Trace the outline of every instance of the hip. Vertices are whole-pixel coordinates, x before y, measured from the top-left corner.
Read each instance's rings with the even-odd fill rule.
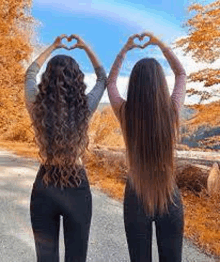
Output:
[[[131,209],[141,210],[145,213],[143,204],[141,200],[137,194],[130,181],[127,179],[124,196],[124,207],[127,211]],[[172,199],[173,200],[168,202],[168,213],[175,213],[177,212],[183,214],[183,207],[181,195],[180,191],[176,184],[175,185]],[[159,215],[158,211],[155,207],[155,216],[156,218],[158,214]]]
[[[86,170],[84,169],[81,170],[81,182],[78,187],[65,187],[61,188],[60,186],[55,186],[55,185],[51,183],[47,186],[46,187],[43,181],[43,177],[45,173],[45,169],[43,165],[41,165],[37,173],[35,180],[33,184],[33,188],[32,190],[36,189],[41,190],[47,190],[54,189],[62,191],[66,190],[77,191],[85,189],[90,189],[90,187],[86,172]]]

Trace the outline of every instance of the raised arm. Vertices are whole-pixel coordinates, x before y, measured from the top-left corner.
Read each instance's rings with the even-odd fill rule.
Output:
[[[167,60],[171,67],[175,75],[175,81],[174,88],[171,97],[172,101],[173,100],[177,107],[180,112],[182,106],[184,103],[186,92],[186,82],[187,76],[186,78],[186,73],[182,65],[177,57],[171,49],[165,45],[161,43],[159,46]]]
[[[120,95],[117,86],[117,80],[121,66],[126,54],[126,50],[122,49],[117,56],[113,64],[108,77],[107,86],[108,94],[111,105],[116,116],[119,118],[119,111],[121,106],[124,101],[124,100]]]
[[[36,82],[36,77],[41,67],[46,60],[54,50],[60,48],[64,48],[68,49],[66,46],[61,43],[62,39],[67,37],[66,35],[62,35],[58,37],[57,37],[52,45],[51,45],[39,55],[35,61],[29,66],[26,72],[25,79],[25,95],[26,105],[29,112],[30,112],[32,105],[35,100],[38,90]]]
[[[185,99],[186,91],[186,73],[182,65],[177,57],[172,50],[161,41],[152,34],[148,32],[142,34],[142,37],[146,36],[150,37],[150,42],[149,40],[148,45],[151,44],[158,45],[161,50],[166,58],[172,69],[175,75],[175,83],[171,98],[176,105],[179,111],[180,111]]]
[[[110,101],[111,105],[116,116],[120,119],[119,111],[121,107],[122,104],[125,100],[121,97],[117,88],[117,80],[122,63],[128,50],[130,50],[136,47],[141,47],[138,45],[134,44],[133,40],[137,37],[139,38],[139,35],[137,34],[134,35],[128,38],[128,40],[124,47],[121,50],[117,56],[113,64],[108,77],[107,84],[107,88]]]
[[[68,40],[76,39],[77,43],[73,46],[72,45],[71,49],[77,48],[84,49],[89,58],[90,59],[95,71],[97,78],[96,83],[92,90],[87,94],[88,100],[88,104],[91,114],[90,116],[94,113],[97,108],[103,94],[106,87],[107,78],[106,75],[105,71],[103,67],[97,58],[97,57],[90,47],[77,35],[71,35]]]
[[[26,72],[25,79],[25,98],[26,104],[28,111],[29,111],[32,105],[32,104],[35,100],[35,98],[38,92],[38,90],[36,82],[36,77],[40,69],[39,65],[38,65],[35,60],[28,68]]]

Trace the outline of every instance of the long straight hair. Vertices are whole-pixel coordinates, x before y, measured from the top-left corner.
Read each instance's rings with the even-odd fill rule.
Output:
[[[146,210],[149,214],[154,215],[156,211],[161,214],[168,211],[168,203],[173,200],[173,195],[175,184],[174,159],[174,146],[178,133],[178,126],[179,122],[177,109],[170,96],[163,70],[159,63],[154,58],[146,58],[137,62],[132,71],[130,77],[127,95],[127,100],[121,109],[122,119],[125,119],[123,124],[125,132],[125,140],[130,168],[129,176],[133,186],[142,202]]]

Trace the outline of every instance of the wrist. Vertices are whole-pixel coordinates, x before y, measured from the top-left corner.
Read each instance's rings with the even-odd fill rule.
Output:
[[[123,54],[127,52],[128,50],[129,52],[129,48],[126,46],[124,46],[121,51],[122,54],[123,52]]]
[[[84,42],[81,48],[85,50],[87,52],[91,52],[93,50],[86,44]]]
[[[57,46],[54,44],[52,44],[49,48],[51,52],[55,50],[56,48],[57,50]]]
[[[162,51],[168,49],[168,45],[167,47],[163,42],[158,42],[158,45]]]
[[[117,56],[121,59],[124,57],[120,52]]]
[[[123,47],[121,51],[119,52],[118,57],[119,55],[122,59],[123,58],[128,50],[126,47]]]

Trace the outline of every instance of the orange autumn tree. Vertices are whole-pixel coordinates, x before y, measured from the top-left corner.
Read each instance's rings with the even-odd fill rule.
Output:
[[[34,22],[34,18],[31,16],[30,11],[32,0],[1,0],[0,3],[0,78],[0,134],[1,138],[20,140],[27,132],[25,127],[30,127],[30,123],[27,114],[24,103],[24,95],[23,91],[24,83],[24,75],[25,73],[24,62],[28,60],[30,55],[32,52],[31,41],[33,34]]]
[[[217,0],[212,3],[204,5],[197,3],[192,4],[188,7],[188,11],[195,14],[186,22],[185,26],[188,28],[188,36],[177,41],[176,43],[177,47],[181,47],[185,53],[191,53],[193,58],[197,61],[203,62],[207,62],[211,64],[220,58],[220,0]],[[207,68],[202,70],[192,73],[188,76],[190,81],[204,81],[204,86],[208,87],[220,83],[220,70],[218,69]],[[202,93],[203,99],[209,99],[209,92],[206,91]],[[192,89],[187,91],[190,93],[198,93],[199,91]]]

